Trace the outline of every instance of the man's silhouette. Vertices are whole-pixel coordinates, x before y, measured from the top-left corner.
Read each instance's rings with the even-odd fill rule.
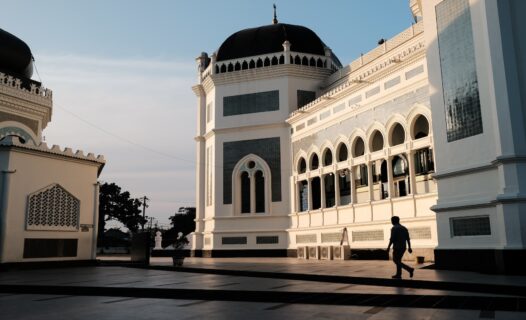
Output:
[[[393,216],[391,219],[393,226],[391,230],[391,235],[389,244],[387,248],[388,253],[392,244],[393,248],[393,261],[396,265],[397,268],[396,273],[392,278],[397,279],[401,279],[401,273],[402,268],[409,272],[410,277],[413,278],[414,269],[408,266],[402,262],[402,258],[406,250],[406,241],[408,248],[408,252],[412,253],[409,235],[407,228],[400,224],[400,218],[397,216]]]

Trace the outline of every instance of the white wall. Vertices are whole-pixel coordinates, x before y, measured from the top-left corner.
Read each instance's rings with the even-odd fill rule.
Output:
[[[1,150],[0,158],[4,158],[8,153],[10,157],[8,170],[17,171],[11,174],[7,214],[5,221],[7,227],[5,231],[5,239],[0,262],[4,263],[9,262],[63,260],[87,260],[92,259],[94,228],[90,227],[88,232],[76,231],[25,231],[26,221],[27,200],[29,194],[55,183],[61,186],[75,197],[80,200],[80,224],[95,225],[96,229],[95,209],[96,189],[98,164],[63,157],[51,156],[41,152],[37,155],[26,152]],[[51,258],[23,259],[24,238],[71,239],[78,239],[78,245],[77,256],[72,258]]]

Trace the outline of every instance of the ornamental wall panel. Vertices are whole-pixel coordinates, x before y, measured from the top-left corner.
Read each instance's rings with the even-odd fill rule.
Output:
[[[80,201],[58,184],[53,184],[29,195],[27,201],[26,230],[71,231],[76,231],[79,229],[80,209]]]

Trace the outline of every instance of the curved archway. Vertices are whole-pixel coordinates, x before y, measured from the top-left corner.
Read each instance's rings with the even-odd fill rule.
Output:
[[[365,145],[364,141],[362,137],[357,137],[354,141],[352,145],[352,156],[355,157],[359,157],[364,155],[365,153]]]
[[[35,145],[37,144],[37,141],[40,141],[40,138],[34,133],[32,129],[21,123],[14,121],[2,121],[0,124],[0,140],[8,136],[15,136],[19,137],[20,141],[23,143],[27,143],[29,142]]]
[[[336,153],[337,153],[337,160],[338,162],[345,161],[348,159],[348,149],[346,144],[342,142],[338,145]]]
[[[331,149],[327,148],[326,148],[323,153],[323,157],[322,155],[323,161],[323,166],[327,166],[332,164],[333,162],[333,157]]]
[[[301,174],[306,172],[307,168],[306,161],[302,156],[298,161],[297,172]]]
[[[253,154],[249,154],[238,161],[233,170],[232,177],[233,214],[243,214],[270,213],[271,185],[271,173],[270,168],[266,162],[258,156]]]
[[[311,170],[315,170],[319,168],[319,159],[317,154],[315,153],[314,152],[311,156],[309,165],[309,169]]]
[[[399,145],[405,142],[405,131],[403,127],[400,123],[396,123],[392,128],[390,134],[390,145],[393,146]]]
[[[414,139],[418,139],[429,136],[429,123],[427,119],[424,115],[418,115],[415,120],[412,129],[412,134]]]
[[[379,130],[374,130],[370,138],[370,140],[369,144],[371,152],[382,150],[384,146],[384,138],[382,134]]]

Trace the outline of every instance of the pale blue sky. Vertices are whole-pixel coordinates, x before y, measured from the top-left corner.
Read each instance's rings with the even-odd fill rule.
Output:
[[[30,1],[22,0],[0,0],[0,28],[12,33],[21,38],[31,47],[42,82],[54,91],[53,120],[44,132],[47,142],[104,154],[108,162],[100,180],[117,183],[137,197],[147,195],[153,200],[146,214],[156,216],[162,223],[181,206],[194,205],[195,176],[194,172],[195,98],[190,88],[196,81],[194,58],[202,51],[213,53],[230,34],[242,29],[270,24],[272,19],[272,4],[277,3],[279,22],[303,25],[313,30],[336,54],[344,65],[375,47],[379,38],[389,38],[410,26],[412,19],[407,0],[342,0],[330,1],[296,0],[279,1],[265,0],[183,1],[153,0],[149,1],[101,0],[80,1],[62,0]],[[35,73],[33,79],[40,80]]]

